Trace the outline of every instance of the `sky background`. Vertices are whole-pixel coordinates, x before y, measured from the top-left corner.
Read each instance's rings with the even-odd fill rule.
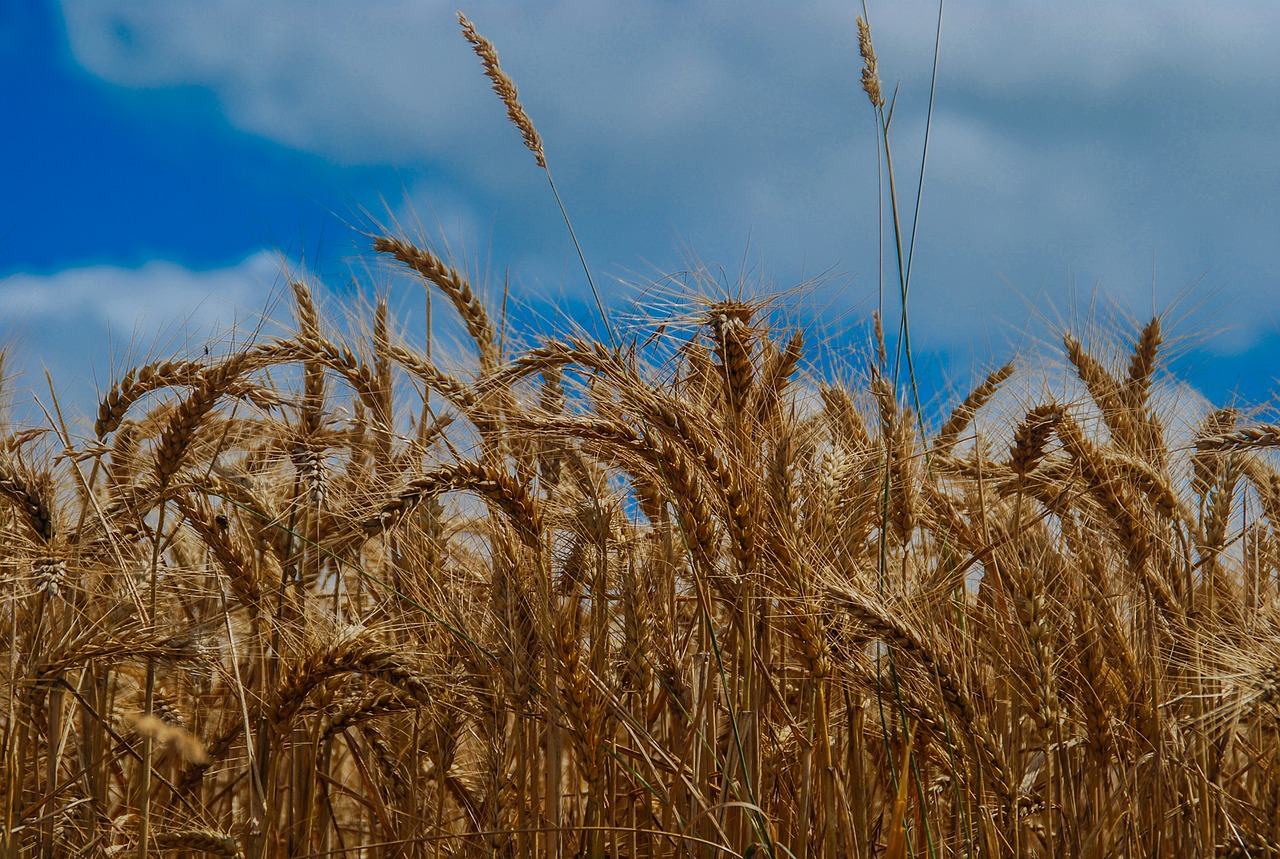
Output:
[[[91,413],[94,397],[130,360],[199,349],[208,333],[250,328],[264,312],[281,315],[284,264],[315,279],[334,312],[386,291],[409,338],[422,335],[421,294],[368,251],[367,230],[395,221],[455,255],[496,303],[509,277],[512,326],[549,332],[591,320],[584,278],[549,189],[457,29],[454,1],[344,3],[309,0],[65,0],[3,0],[0,12],[0,190],[0,334],[13,344],[11,400],[42,391],[44,366],[75,409]],[[911,293],[912,336],[930,392],[944,392],[1092,317],[1121,337],[1159,311],[1178,340],[1174,369],[1214,401],[1271,402],[1280,370],[1280,7],[1274,2],[976,2],[948,5]],[[821,280],[793,296],[789,316],[838,350],[860,341],[878,301],[876,127],[859,82],[854,3],[582,2],[474,3],[462,7],[497,49],[545,143],[549,163],[607,304],[620,314],[662,315],[649,283],[698,260],[727,288],[745,278],[752,295]],[[897,0],[869,8],[885,89],[900,88],[891,135],[903,202],[910,208],[916,188],[937,10],[934,4]]]

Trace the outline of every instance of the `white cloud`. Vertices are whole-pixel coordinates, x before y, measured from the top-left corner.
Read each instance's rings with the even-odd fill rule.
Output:
[[[454,20],[456,4],[415,0],[360,5],[282,0],[268,3],[234,0],[186,5],[154,0],[105,2],[66,1],[63,8],[73,55],[89,70],[114,84],[131,87],[202,86],[216,93],[232,123],[247,131],[342,161],[403,162],[495,150],[490,139],[505,120]],[[689,126],[711,114],[738,83],[717,52],[694,40],[718,14],[708,7],[695,13],[703,27],[676,28],[656,9],[621,3],[484,8],[474,13],[479,30],[498,44],[504,65],[516,78],[536,122],[574,122],[574,134],[557,143],[563,151],[580,139],[646,142],[680,139]],[[502,141],[519,146],[513,131],[502,129]]]
[[[194,271],[170,262],[152,261],[134,270],[104,265],[65,270],[49,275],[14,274],[0,282],[0,314],[19,323],[43,324],[75,318],[120,333],[155,331],[182,320],[183,327],[207,332],[227,324],[236,313],[260,304],[280,282],[281,258],[263,251],[230,268],[208,271]]]
[[[256,327],[263,314],[277,306],[283,285],[281,258],[262,251],[231,267],[208,271],[195,271],[170,262],[153,261],[133,270],[106,265],[69,269],[46,275],[16,274],[0,280],[0,317],[6,320],[5,340],[14,344],[13,364],[22,369],[16,383],[38,393],[44,391],[43,368],[48,368],[61,396],[80,412],[91,414],[96,387],[103,387],[121,367],[154,357],[200,352],[206,343],[224,342]],[[277,333],[269,322],[266,332]]]

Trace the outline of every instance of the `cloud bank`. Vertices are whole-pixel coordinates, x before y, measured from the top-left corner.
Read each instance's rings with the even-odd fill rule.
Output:
[[[992,0],[949,7],[944,25],[938,102],[914,273],[915,321],[924,339],[955,346],[984,325],[1019,325],[1033,303],[1067,312],[1070,286],[1087,297],[1096,285],[1139,315],[1167,306],[1202,275],[1235,335],[1234,350],[1273,330],[1280,311],[1280,272],[1271,249],[1280,230],[1280,166],[1272,153],[1280,129],[1280,16],[1269,2],[1030,5]],[[858,69],[851,5],[844,3],[763,4],[566,2],[481,6],[468,12],[496,44],[547,144],[548,156],[593,262],[610,273],[677,267],[676,240],[685,237],[702,257],[735,266],[748,239],[783,285],[825,270],[849,276],[848,303],[867,307],[876,291],[876,149],[870,113],[857,87]],[[402,165],[418,209],[433,208],[441,190],[492,214],[493,230],[516,274],[546,282],[562,277],[569,248],[545,187],[457,31],[451,4],[413,0],[372,4],[229,0],[180,5],[159,0],[65,0],[63,7],[72,54],[86,69],[113,85],[133,88],[195,86],[215,93],[230,123],[248,133],[342,163]],[[893,129],[904,204],[914,199],[936,10],[933,3],[899,2],[871,8],[885,85],[902,82]]]

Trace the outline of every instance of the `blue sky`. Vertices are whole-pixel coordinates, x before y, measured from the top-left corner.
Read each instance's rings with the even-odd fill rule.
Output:
[[[421,325],[414,293],[368,253],[364,230],[376,222],[417,223],[486,278],[495,297],[509,275],[514,323],[544,328],[587,316],[582,275],[549,190],[457,30],[454,4],[415,0],[361,4],[291,0],[67,0],[61,4],[26,1],[0,4],[0,110],[12,120],[0,138],[0,332],[16,342],[21,384],[38,389],[43,364],[83,411],[123,361],[193,347],[209,332],[247,324],[281,298],[280,258],[305,267],[328,288],[332,308],[354,303],[352,280],[366,293],[389,289],[409,333]],[[1210,398],[1269,402],[1280,374],[1280,58],[1280,9],[1273,2],[1040,4],[984,0],[948,6],[911,301],[913,338],[933,387],[958,385],[1100,306],[1140,320],[1166,310],[1179,343],[1177,369]],[[821,276],[793,314],[836,342],[863,328],[877,302],[876,149],[871,111],[858,87],[854,3],[578,2],[470,4],[462,7],[498,49],[546,143],[548,159],[591,265],[613,308],[631,313],[640,288],[696,258],[735,282],[745,259],[752,282],[782,289]],[[870,6],[885,86],[901,83],[892,136],[905,200],[914,197],[937,6],[901,0]]]

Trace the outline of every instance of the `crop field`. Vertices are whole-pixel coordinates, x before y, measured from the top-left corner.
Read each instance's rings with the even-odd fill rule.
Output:
[[[1280,431],[1237,404],[1196,415],[1187,433],[1163,363],[1164,319],[1150,318],[1128,339],[1061,330],[1059,347],[1075,396],[1058,398],[1017,355],[935,418],[921,413],[904,339],[876,325],[864,351],[850,358],[787,321],[787,299],[693,281],[670,290],[662,317],[643,327],[599,309],[604,336],[507,337],[502,305],[422,236],[394,229],[369,237],[370,259],[420,280],[437,314],[455,316],[468,341],[451,353],[408,345],[381,299],[357,322],[294,279],[291,330],[245,335],[198,360],[172,359],[121,368],[103,391],[92,428],[68,426],[54,408],[43,425],[0,424],[0,636],[0,794],[3,856],[452,857],[1280,856],[1280,469],[1272,456]],[[492,46],[463,18],[463,29],[536,162],[546,168],[541,142]],[[860,22],[865,99],[891,137],[869,28]]]

